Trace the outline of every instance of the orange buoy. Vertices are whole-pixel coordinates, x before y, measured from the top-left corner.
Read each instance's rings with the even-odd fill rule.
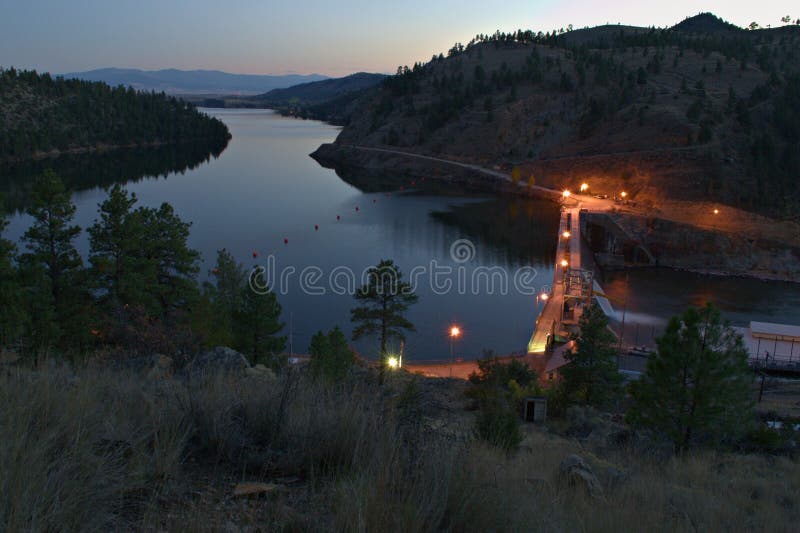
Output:
[[[215,274],[218,274],[219,273],[219,269],[217,268],[215,268],[211,271]]]

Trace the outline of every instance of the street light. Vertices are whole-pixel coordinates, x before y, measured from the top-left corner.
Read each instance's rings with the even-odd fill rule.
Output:
[[[568,265],[569,264],[567,260],[566,259],[562,259],[562,261],[560,263],[562,267],[566,268]]]
[[[626,191],[622,191],[621,193],[621,197],[623,200],[627,197],[628,193]]]
[[[571,233],[569,231],[565,231],[562,233],[562,237],[566,239],[571,237]]]
[[[713,214],[716,215],[720,214],[719,213],[719,209],[714,208],[716,209],[713,210]]]
[[[581,193],[583,193],[588,190],[589,186],[587,182],[586,184],[585,182],[580,185],[580,189]]]
[[[568,198],[571,196],[571,192],[568,190],[564,190],[562,193],[563,198]]]
[[[450,345],[450,351],[451,361],[453,360],[454,346],[454,341],[460,336],[461,332],[460,328],[454,325],[449,329]]]
[[[392,356],[388,358],[387,362],[388,366],[392,369],[396,369],[400,367],[400,363],[398,358],[396,357]]]

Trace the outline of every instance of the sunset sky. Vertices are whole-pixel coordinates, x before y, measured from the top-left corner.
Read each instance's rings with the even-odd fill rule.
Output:
[[[396,0],[388,4],[378,0],[298,0],[291,2],[247,0],[216,1],[206,0],[73,0],[0,0],[0,65],[39,69],[57,73],[105,67],[215,69],[239,73],[280,74],[291,72],[342,75],[358,71],[391,72],[399,65],[429,60],[432,54],[445,51],[456,41],[467,42],[474,34],[521,28],[546,31],[572,24],[575,28],[610,23],[669,26],[701,11],[710,11],[742,27],[753,21],[778,27],[782,16],[800,17],[796,3],[782,0],[761,2],[672,0],[668,2],[563,0],[478,0]]]

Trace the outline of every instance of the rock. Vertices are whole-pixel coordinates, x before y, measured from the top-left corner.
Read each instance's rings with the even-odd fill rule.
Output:
[[[285,489],[284,486],[272,483],[254,482],[243,482],[235,485],[233,495],[234,498],[249,497],[256,497]]]
[[[171,378],[173,373],[174,363],[173,358],[160,354],[156,354],[152,356],[152,367],[147,373],[147,378],[153,380],[161,380]]]
[[[239,374],[244,376],[250,368],[250,364],[244,355],[228,347],[217,347],[196,356],[187,366],[186,370],[189,376],[195,377],[219,373]]]
[[[572,454],[563,459],[560,464],[559,469],[559,481],[563,484],[572,487],[581,487],[591,496],[595,498],[602,497],[603,491],[600,483],[585,460],[579,456]]]

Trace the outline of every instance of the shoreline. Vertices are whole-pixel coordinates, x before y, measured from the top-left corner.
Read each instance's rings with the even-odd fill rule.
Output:
[[[652,245],[663,251],[654,264],[599,265],[602,270],[632,270],[662,267],[710,276],[800,283],[800,245],[780,239],[777,229],[793,233],[787,222],[776,229],[770,220],[754,213],[740,212],[734,208],[723,206],[730,214],[728,220],[710,219],[703,214],[706,202],[696,202],[697,208],[674,201],[666,201],[662,209],[644,206],[633,208],[629,205],[617,205],[605,213],[629,223],[634,242],[652,241]],[[490,169],[474,164],[431,156],[376,147],[362,147],[325,143],[309,155],[322,166],[348,176],[367,185],[376,181],[390,183],[400,177],[424,177],[439,183],[462,186],[490,194],[508,194],[525,197],[535,197],[557,202],[562,199],[559,191],[538,185],[524,188],[512,182],[510,176],[499,168]],[[750,233],[732,227],[747,215],[752,219],[743,221]],[[696,250],[709,247],[709,241],[715,252],[696,255]]]

